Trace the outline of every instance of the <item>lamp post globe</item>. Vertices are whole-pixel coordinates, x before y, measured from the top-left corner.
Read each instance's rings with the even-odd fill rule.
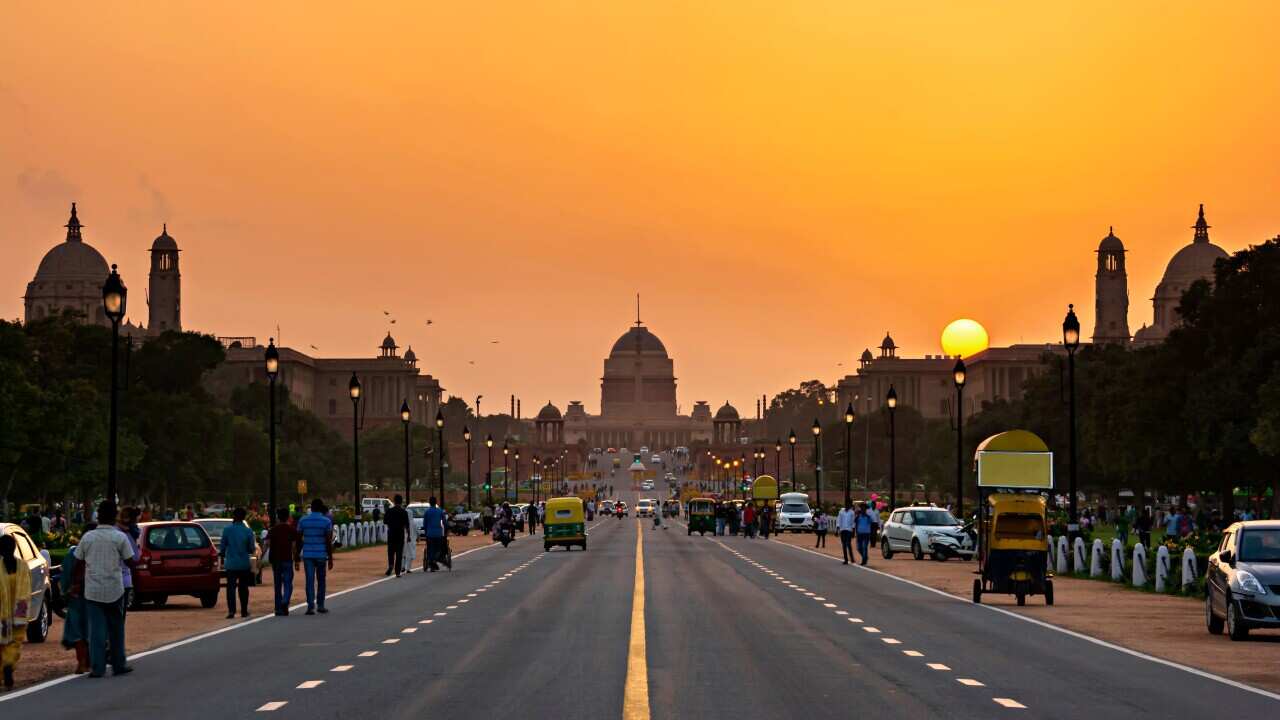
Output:
[[[485,480],[486,499],[488,504],[492,506],[492,477],[493,455],[492,451],[494,442],[492,436],[488,435],[486,438],[485,443],[487,450],[487,457],[488,459]]]
[[[963,417],[964,411],[963,392],[967,379],[967,371],[963,358],[958,358],[953,368],[953,380],[957,393],[956,426],[957,441],[956,462],[956,513],[963,523],[964,516],[963,501],[964,444],[963,439]]]
[[[1069,440],[1068,533],[1073,542],[1079,530],[1077,510],[1077,454],[1076,401],[1074,367],[1074,356],[1080,345],[1080,325],[1072,304],[1069,304],[1068,312],[1062,324],[1064,346],[1067,351],[1069,400]]]
[[[127,304],[127,290],[118,273],[117,266],[113,264],[109,275],[102,287],[104,312],[112,324],[110,409],[109,424],[107,488],[106,499],[111,502],[116,502],[117,484],[118,395],[118,362],[119,326],[125,315]]]
[[[502,447],[503,457],[504,478],[503,501],[509,501],[509,483],[508,476],[510,471],[509,468],[509,461],[510,449],[507,441],[505,439]]]
[[[815,469],[816,503],[821,508],[822,472],[822,462],[821,439],[822,428],[819,421],[816,417],[810,430],[814,436],[815,448]]]

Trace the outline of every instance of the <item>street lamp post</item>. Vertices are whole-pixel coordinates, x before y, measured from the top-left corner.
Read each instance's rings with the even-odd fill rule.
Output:
[[[468,512],[473,506],[472,460],[472,447],[471,443],[472,435],[468,427],[464,425],[463,434],[466,450],[467,478],[466,482],[467,492],[467,501],[466,501]]]
[[[892,383],[887,393],[886,402],[888,410],[889,424],[890,447],[889,470],[890,510],[896,509],[896,437],[895,418],[897,402],[897,393]]]
[[[493,440],[491,434],[486,437],[485,443],[487,450],[487,458],[488,458],[485,483],[486,496],[488,505],[492,505],[492,480],[491,476],[493,461]]]
[[[444,456],[445,450],[443,438],[443,432],[445,423],[442,410],[438,409],[437,415],[435,420],[437,431],[437,445],[439,480],[439,507],[445,507],[445,487],[444,464]]]
[[[1068,533],[1073,539],[1079,531],[1077,511],[1077,476],[1076,401],[1074,367],[1074,355],[1080,344],[1080,324],[1074,312],[1073,305],[1069,304],[1069,310],[1062,324],[1064,344],[1068,354],[1069,418],[1069,469],[1068,506],[1069,510]]]
[[[265,351],[265,371],[269,381],[269,413],[268,417],[269,433],[269,473],[268,516],[274,522],[276,503],[277,477],[276,446],[276,411],[275,407],[276,391],[276,381],[279,369],[279,353],[274,343],[274,339],[270,337],[268,346]]]
[[[410,452],[410,428],[411,412],[406,399],[402,403],[400,414],[404,431],[404,454],[405,476],[405,505],[407,506],[411,501]]]
[[[509,474],[510,470],[509,465],[510,449],[507,441],[504,440],[504,444],[502,448],[503,456],[504,480],[504,484],[503,497],[504,501],[509,501]]]
[[[519,483],[520,453],[518,449],[516,449],[513,455],[514,461],[514,484],[516,488],[516,501],[519,502],[519,491],[520,487]]]
[[[349,393],[353,407],[353,486],[354,512],[361,515],[361,506],[359,472],[359,442],[358,438],[360,427],[360,413],[361,385],[354,370],[349,383]]]
[[[113,504],[116,500],[117,484],[118,389],[118,362],[119,326],[125,315],[127,300],[127,290],[117,271],[117,266],[113,264],[109,275],[102,288],[104,310],[112,325],[110,407],[108,449],[108,466],[106,499]]]
[[[853,424],[856,417],[852,402],[850,400],[844,417],[846,428],[846,438],[845,457],[846,471],[844,500],[846,506],[851,505],[851,470],[852,466],[851,445],[851,437]]]
[[[819,420],[815,417],[811,430],[815,440],[815,468],[816,502],[817,506],[821,508],[822,472],[821,427]]]
[[[793,428],[789,433],[788,440],[790,447],[791,480],[793,492],[797,490],[796,473],[796,458],[795,454],[797,441],[797,437]]]
[[[775,471],[779,484],[781,484],[781,459],[782,443],[780,439],[775,440]],[[794,492],[794,487],[792,489]]]
[[[963,391],[967,376],[966,368],[962,358],[958,358],[953,368],[953,379],[957,394],[956,431],[957,435],[956,480],[957,484],[956,493],[957,500],[956,505],[957,512],[962,521],[964,516],[963,503],[963,476],[964,460],[963,437]]]

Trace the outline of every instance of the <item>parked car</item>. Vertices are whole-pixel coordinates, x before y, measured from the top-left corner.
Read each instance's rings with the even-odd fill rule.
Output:
[[[26,564],[31,576],[31,598],[28,607],[26,638],[30,643],[42,643],[47,639],[52,619],[54,604],[54,595],[51,583],[51,559],[47,551],[39,549],[28,533],[20,525],[0,522],[0,536],[9,535],[14,536],[17,547],[17,555],[20,562]]]
[[[653,517],[655,510],[655,500],[644,498],[638,501],[636,508],[636,518],[649,517]]]
[[[804,493],[785,493],[780,496],[780,502],[776,514],[776,530],[779,534],[785,531],[800,532],[811,532],[813,528],[813,514],[808,504],[808,495]]]
[[[974,556],[976,544],[957,519],[947,510],[932,506],[910,506],[894,510],[882,528],[880,545],[882,556],[889,560],[895,552],[911,552],[915,559],[922,560],[926,553],[944,561],[947,557],[935,551],[932,544],[936,538],[948,538],[953,541],[954,549],[949,551],[964,559],[970,559]]]
[[[1219,550],[1209,557],[1206,575],[1206,596],[1205,613],[1207,629],[1212,634],[1221,634],[1225,628],[1232,640],[1245,640],[1251,629],[1280,628],[1280,520],[1254,520],[1234,523],[1225,530]]]
[[[209,503],[202,506],[201,514],[205,516],[216,517],[224,515],[229,511],[225,503]]]
[[[189,595],[199,599],[203,608],[212,608],[217,604],[222,578],[217,549],[204,528],[196,522],[161,521],[140,524],[140,559],[132,574],[135,607],[149,601],[163,607],[171,595]]]
[[[412,528],[412,536],[416,539],[422,535],[422,530],[424,514],[429,505],[428,503],[411,503],[406,506],[406,510],[409,515]]]
[[[224,530],[232,524],[233,520],[229,518],[198,518],[192,521],[204,528],[215,550],[220,550],[221,537]],[[261,555],[261,539],[259,543],[260,549],[259,555],[251,558],[251,565],[250,569],[253,574],[253,584],[261,584],[263,568],[269,561]],[[221,565],[221,558],[219,558],[218,565],[219,572],[225,577],[225,571]]]

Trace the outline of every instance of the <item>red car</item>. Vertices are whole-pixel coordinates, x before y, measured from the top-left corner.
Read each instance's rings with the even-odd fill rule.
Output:
[[[194,522],[162,521],[140,524],[140,559],[132,575],[135,607],[145,602],[153,602],[157,606],[164,606],[171,595],[188,595],[198,598],[204,608],[214,607],[218,601],[221,578],[218,567],[218,552],[204,528]]]

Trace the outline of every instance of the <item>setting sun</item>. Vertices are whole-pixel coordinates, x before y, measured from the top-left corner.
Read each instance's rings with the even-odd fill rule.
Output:
[[[988,334],[984,327],[976,321],[962,318],[952,322],[942,331],[941,342],[944,351],[947,355],[968,357],[986,349],[989,344]]]

